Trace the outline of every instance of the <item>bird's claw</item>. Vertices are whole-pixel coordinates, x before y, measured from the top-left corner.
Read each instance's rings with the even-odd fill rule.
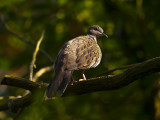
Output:
[[[72,79],[70,83],[70,85],[74,85],[77,81],[76,81]]]
[[[86,79],[79,79],[79,83],[81,81],[86,81]]]

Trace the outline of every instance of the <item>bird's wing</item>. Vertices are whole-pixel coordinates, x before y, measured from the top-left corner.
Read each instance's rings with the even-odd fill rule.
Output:
[[[80,69],[88,69],[92,67],[96,67],[99,63],[101,59],[101,51],[98,45],[93,39],[88,36],[87,35],[84,41],[82,45],[81,43],[79,46],[76,50],[76,54],[77,58],[76,60],[77,68]]]
[[[64,65],[66,69],[71,70],[88,69],[92,67],[96,67],[99,63],[101,59],[101,51],[98,45],[93,39],[88,36],[79,36],[67,42],[62,48],[59,52],[55,63],[55,72],[57,67],[58,69],[58,65],[62,65],[63,63],[63,67]]]

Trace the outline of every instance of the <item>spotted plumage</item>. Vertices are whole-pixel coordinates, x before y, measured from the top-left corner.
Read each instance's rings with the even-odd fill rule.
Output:
[[[55,75],[53,79],[47,89],[46,93],[47,97],[52,97],[55,92],[58,92],[60,96],[61,95],[63,94],[67,86],[71,79],[73,71],[76,70],[82,70],[83,78],[84,80],[85,78],[83,71],[87,69],[96,67],[100,62],[102,57],[101,49],[97,43],[97,37],[105,35],[107,38],[107,35],[103,33],[103,29],[97,25],[94,25],[89,28],[87,32],[87,35],[80,36],[73,39],[69,41],[63,46],[59,52],[57,57],[55,63],[54,67]]]

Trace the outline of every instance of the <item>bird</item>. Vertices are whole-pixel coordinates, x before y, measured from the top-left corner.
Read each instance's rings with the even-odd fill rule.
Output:
[[[66,43],[64,45],[60,50],[56,58],[54,65],[54,71],[55,73],[53,78],[49,84],[46,91],[46,96],[49,98],[53,97],[55,93],[58,93],[59,96],[62,96],[66,89],[68,85],[72,80],[72,75],[75,70],[80,70],[82,74],[82,78],[84,78],[79,80],[81,81],[86,80],[86,78],[84,74],[84,71],[90,68],[94,68],[98,66],[100,63],[102,57],[102,53],[100,48],[98,44],[97,43],[97,37],[104,36],[108,37],[103,31],[103,29],[98,25],[94,25],[90,27],[89,27],[86,35],[82,35],[70,40]]]

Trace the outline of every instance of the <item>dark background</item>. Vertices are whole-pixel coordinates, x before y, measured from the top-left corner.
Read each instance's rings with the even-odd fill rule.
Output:
[[[55,60],[57,54],[64,43],[73,38],[80,35],[85,35],[89,26],[97,24],[103,28],[105,33],[110,37],[108,38],[102,37],[98,39],[98,43],[101,48],[103,55],[101,63],[97,68],[89,70],[85,72],[87,78],[94,76],[107,70],[144,61],[151,58],[158,57],[160,54],[160,15],[159,10],[160,0],[153,0],[155,1],[147,0],[99,0],[95,1],[91,0],[83,0],[79,1],[73,0],[68,1],[64,0],[0,0],[0,16],[1,14],[11,30],[21,35],[35,44],[40,37],[43,30],[45,30],[44,40],[42,41],[41,48],[43,49]],[[21,113],[17,114],[12,113],[9,111],[0,112],[0,119],[10,120],[15,117],[22,120],[44,120],[42,119],[55,120],[152,120],[160,118],[160,100],[157,90],[155,93],[155,85],[160,82],[160,78],[157,73],[154,75],[148,76],[133,83],[125,87],[115,91],[98,92],[79,96],[60,98],[54,101],[45,103],[39,101],[39,97],[35,98],[35,103],[24,109]],[[20,77],[28,78],[29,67],[34,49],[34,47],[28,45],[19,39],[8,33],[3,25],[0,22],[0,74],[7,74]],[[21,94],[24,90],[17,88],[11,87],[5,91],[6,87],[2,86],[0,96],[17,95]],[[35,72],[41,68],[52,64],[47,60],[43,54],[39,53],[37,57]],[[54,73],[50,72],[42,76],[39,81],[49,82],[51,80]],[[74,76],[75,80],[80,79],[80,73],[75,71]],[[115,75],[121,72],[121,70],[114,72]]]

